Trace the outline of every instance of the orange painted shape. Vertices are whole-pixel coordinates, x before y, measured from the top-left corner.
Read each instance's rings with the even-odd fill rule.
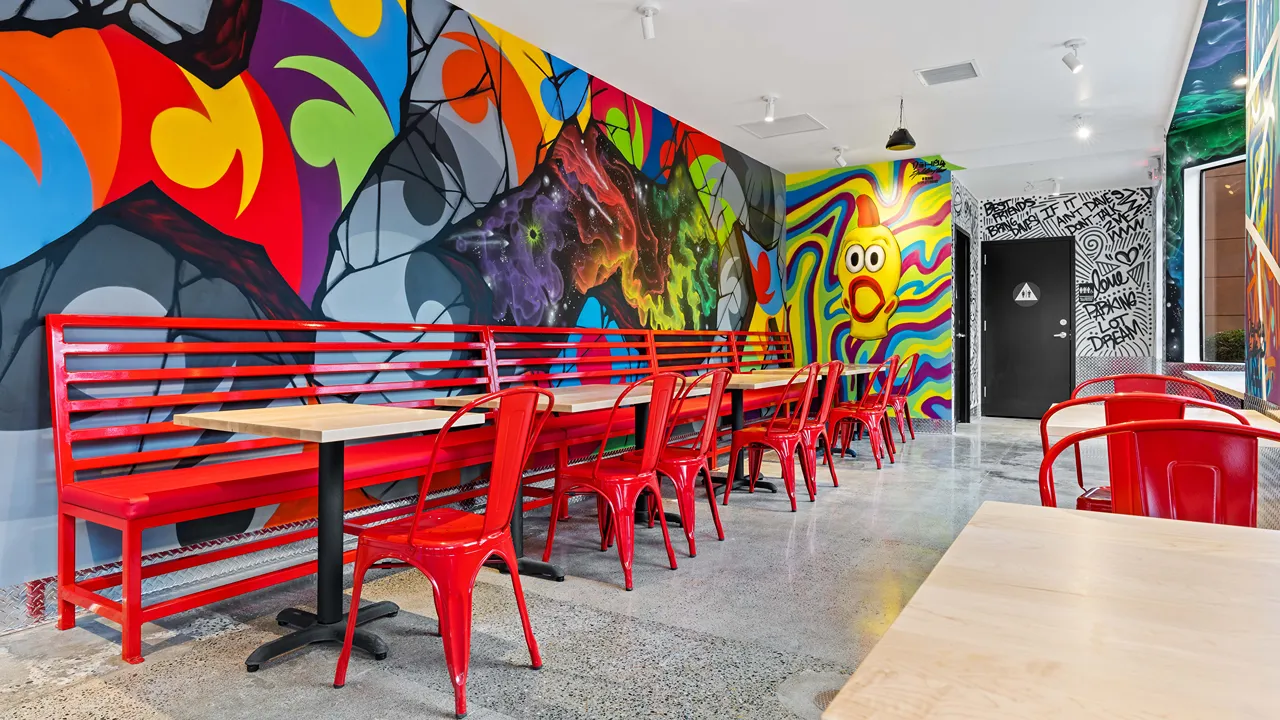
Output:
[[[4,79],[0,77],[0,143],[8,146],[25,162],[39,184],[42,179],[42,159],[38,135],[29,111],[15,89]]]
[[[50,38],[26,31],[0,33],[0,69],[21,83],[42,99],[65,123],[84,157],[92,183],[94,206],[99,208],[105,201],[119,160],[121,129],[121,103],[113,61],[98,29],[78,28],[60,32]],[[0,98],[0,138],[9,116],[4,100]]]

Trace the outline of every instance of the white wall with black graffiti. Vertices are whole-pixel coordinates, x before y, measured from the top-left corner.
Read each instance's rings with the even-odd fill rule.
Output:
[[[969,272],[969,303],[970,311],[968,335],[970,339],[970,354],[968,368],[970,379],[970,417],[978,417],[980,408],[980,331],[981,327],[980,308],[980,257],[979,246],[986,234],[984,204],[965,187],[961,173],[952,173],[952,189],[953,231],[964,231],[969,237],[969,268],[954,267],[954,272]]]
[[[1091,363],[1080,361],[1092,358],[1149,358],[1154,356],[1154,222],[1151,189],[1133,188],[1046,196],[988,200],[983,205],[987,241],[1047,237],[1075,237],[1076,258],[1075,334],[1078,371]]]

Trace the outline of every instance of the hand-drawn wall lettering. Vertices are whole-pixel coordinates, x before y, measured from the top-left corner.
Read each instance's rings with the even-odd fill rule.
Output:
[[[990,201],[984,204],[985,225],[991,240],[1075,236],[1076,248],[1076,307],[1075,328],[1077,356],[1101,357],[1150,357],[1153,352],[1153,224],[1151,191],[1143,187],[1043,197],[1029,197]]]

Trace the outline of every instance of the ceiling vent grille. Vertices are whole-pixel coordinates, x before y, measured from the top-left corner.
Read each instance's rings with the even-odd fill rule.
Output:
[[[759,139],[765,139],[826,129],[827,127],[808,113],[804,114],[776,118],[774,122],[757,121],[740,125],[738,126]]]
[[[932,86],[977,78],[979,73],[976,63],[972,61],[940,67],[916,70],[915,74],[923,85]]]

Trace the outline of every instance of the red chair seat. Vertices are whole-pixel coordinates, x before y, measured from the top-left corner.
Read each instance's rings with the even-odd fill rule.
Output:
[[[1088,511],[1109,513],[1113,511],[1111,487],[1092,487],[1077,498],[1076,509]]]
[[[623,457],[607,458],[601,461],[593,474],[593,463],[584,463],[567,467],[559,475],[566,480],[583,481],[583,484],[598,485],[601,480],[635,480],[640,473],[639,465],[634,461]]]
[[[481,543],[475,539],[483,534],[485,516],[449,508],[442,508],[422,513],[416,517],[418,530],[414,537],[413,546],[419,548],[452,548]],[[408,537],[415,519],[412,515],[399,520],[362,529],[359,537],[370,542],[403,545],[408,544]]]

